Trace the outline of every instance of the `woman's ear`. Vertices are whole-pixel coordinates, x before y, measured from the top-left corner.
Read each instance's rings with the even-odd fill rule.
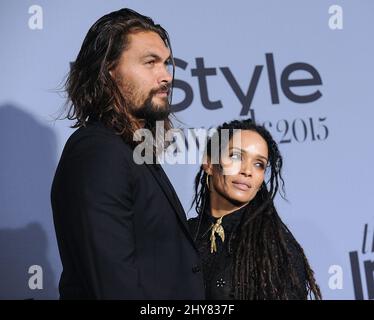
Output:
[[[203,164],[202,166],[204,171],[209,175],[212,175],[212,165],[210,161],[207,161],[209,162]]]

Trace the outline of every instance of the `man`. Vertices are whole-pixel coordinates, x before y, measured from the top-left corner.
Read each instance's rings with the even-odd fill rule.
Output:
[[[189,233],[184,211],[172,186],[159,164],[136,164],[133,155],[135,144],[134,133],[137,129],[146,128],[154,132],[156,120],[164,120],[164,129],[171,128],[169,104],[172,76],[168,71],[168,66],[173,62],[168,36],[165,30],[148,18],[128,9],[123,9],[101,17],[90,29],[85,38],[77,58],[72,67],[66,83],[70,104],[68,118],[76,120],[76,130],[66,144],[53,181],[51,196],[55,227],[63,268],[59,286],[61,299],[204,299],[203,282],[197,250]]]

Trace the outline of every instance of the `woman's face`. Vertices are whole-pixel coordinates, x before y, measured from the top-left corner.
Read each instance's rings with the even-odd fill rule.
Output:
[[[219,208],[227,208],[231,205],[237,206],[241,206],[251,201],[255,197],[263,182],[265,177],[265,171],[268,161],[268,149],[266,141],[256,132],[248,130],[238,130],[233,136],[226,147],[220,160],[220,165],[208,163],[205,170],[209,175],[209,188],[211,192],[211,197],[212,205]]]

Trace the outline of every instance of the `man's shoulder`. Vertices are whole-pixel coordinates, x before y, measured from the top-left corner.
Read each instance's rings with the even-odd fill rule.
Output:
[[[93,122],[88,122],[84,125],[80,127],[75,131],[72,133],[68,141],[74,141],[84,137],[91,137],[94,139],[105,138],[109,140],[115,141],[119,141],[122,140],[120,136],[116,133],[114,129],[107,127],[102,123],[97,121]]]
[[[122,138],[115,130],[107,127],[100,122],[88,122],[86,125],[79,128],[71,135],[66,143],[66,148],[71,149],[69,148],[76,149],[76,148],[83,149],[101,149],[110,150],[117,149],[123,152],[128,153],[132,153],[132,149]]]
[[[90,163],[111,163],[112,166],[119,165],[124,162],[131,164],[133,161],[133,149],[123,140],[121,136],[112,129],[105,127],[102,123],[94,123],[90,123],[77,129],[69,138],[66,143],[60,161],[64,162],[64,163],[72,161],[75,163],[79,162]]]

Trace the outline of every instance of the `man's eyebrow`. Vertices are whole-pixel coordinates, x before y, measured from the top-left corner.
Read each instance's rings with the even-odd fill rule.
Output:
[[[146,52],[141,56],[146,57],[150,57],[159,58],[161,57],[157,54],[152,52]]]
[[[146,52],[141,56],[144,58],[153,58],[157,60],[163,60],[160,55],[157,54],[153,52]],[[171,55],[170,55],[164,60],[167,62],[169,62],[171,59]]]

